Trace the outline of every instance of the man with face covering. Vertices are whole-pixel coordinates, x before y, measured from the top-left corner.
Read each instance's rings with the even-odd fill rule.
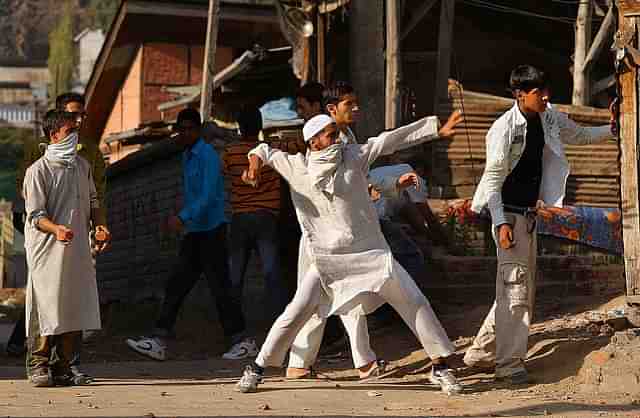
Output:
[[[263,164],[271,166],[290,184],[294,205],[303,233],[310,262],[293,299],[272,327],[254,363],[246,368],[237,386],[240,392],[255,392],[262,379],[265,367],[280,367],[297,334],[305,323],[316,313],[324,317],[331,314],[370,313],[386,301],[396,310],[418,338],[435,365],[429,378],[449,394],[458,393],[463,389],[448,368],[446,360],[453,352],[454,348],[425,297],[405,270],[395,261],[379,227],[378,217],[369,196],[367,176],[370,166],[378,157],[435,139],[439,136],[449,136],[455,133],[454,129],[463,119],[456,111],[439,131],[437,117],[428,117],[393,131],[386,132],[364,144],[345,144],[338,140],[338,130],[333,119],[325,115],[315,116],[304,125],[303,134],[311,149],[306,156],[299,154],[293,156],[270,148],[267,144],[261,144],[249,153],[250,167],[244,176],[247,182],[254,183],[259,181],[259,171]]]
[[[89,162],[77,154],[78,136],[74,116],[68,112],[53,110],[44,115],[43,128],[50,142],[43,156],[26,170],[23,188],[26,214],[25,233],[25,246],[29,271],[26,306],[29,348],[28,373],[33,386],[70,385],[74,383],[69,362],[73,353],[74,342],[83,330],[93,330],[101,328],[96,277],[90,247],[86,239],[89,235],[90,223],[98,217],[99,204]],[[109,235],[95,237],[102,240]]]

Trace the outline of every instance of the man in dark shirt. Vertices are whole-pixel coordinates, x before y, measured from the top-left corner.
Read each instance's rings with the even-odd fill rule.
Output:
[[[543,72],[529,65],[522,65],[513,70],[510,79],[510,86],[516,99],[515,105],[493,124],[487,135],[487,162],[482,179],[476,191],[471,209],[476,213],[486,208],[490,211],[497,251],[498,268],[496,282],[496,299],[473,343],[465,355],[464,361],[468,366],[480,365],[495,366],[495,380],[514,385],[529,382],[524,363],[527,352],[528,337],[535,297],[536,258],[537,248],[535,225],[538,202],[542,201],[546,206],[562,206],[569,169],[564,150],[564,144],[590,144],[613,138],[610,126],[581,127],[549,105],[548,80]]]

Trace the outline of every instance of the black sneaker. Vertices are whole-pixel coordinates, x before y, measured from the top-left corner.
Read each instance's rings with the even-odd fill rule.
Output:
[[[90,375],[79,370],[77,366],[71,366],[70,371],[70,375],[72,382],[73,386],[79,386],[88,385],[93,382],[93,377]]]
[[[533,382],[530,379],[526,370],[522,370],[508,376],[501,376],[495,378],[495,382],[504,385],[512,386],[525,385]]]
[[[53,375],[52,379],[53,381],[53,385],[58,386],[64,387],[73,386],[73,378],[71,374],[55,374],[57,375]]]

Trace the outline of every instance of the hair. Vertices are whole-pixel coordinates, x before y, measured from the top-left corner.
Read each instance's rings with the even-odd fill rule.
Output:
[[[75,119],[72,113],[71,113],[56,109],[52,109],[47,112],[44,117],[42,123],[42,128],[45,135],[48,139],[51,139],[51,135],[59,131],[62,127],[68,123],[75,124]]]
[[[80,94],[72,92],[67,92],[57,96],[56,100],[56,104],[55,106],[57,110],[65,110],[67,104],[72,103],[81,103],[84,107],[85,103],[84,96]]]
[[[351,85],[345,82],[337,82],[325,89],[323,95],[323,108],[330,104],[336,105],[345,98],[348,94],[354,94],[355,91]]]
[[[324,95],[325,87],[321,83],[315,82],[309,82],[304,85],[297,90],[296,94],[296,98],[303,98],[311,104],[318,103],[322,104]]]
[[[200,113],[196,110],[192,108],[186,108],[179,112],[176,123],[178,125],[185,121],[190,121],[197,125],[201,125],[201,118]]]
[[[261,113],[257,107],[249,106],[244,108],[238,113],[236,118],[239,128],[241,135],[246,136],[258,136],[263,127],[263,122]]]
[[[549,87],[549,81],[545,72],[530,65],[519,65],[511,73],[509,81],[509,85],[513,93],[514,91],[521,90],[527,93],[533,89],[538,88],[540,89]]]

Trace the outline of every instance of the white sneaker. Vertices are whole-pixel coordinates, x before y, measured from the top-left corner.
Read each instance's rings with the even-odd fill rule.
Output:
[[[237,391],[244,393],[250,393],[257,392],[257,388],[258,384],[262,383],[262,375],[255,372],[251,367],[252,366],[247,365],[240,380],[236,386]]]
[[[442,391],[448,395],[452,395],[462,393],[463,389],[462,385],[458,382],[456,378],[450,370],[451,369],[443,369],[445,370],[434,371],[434,370],[430,373],[429,378],[430,382],[441,387]]]
[[[139,353],[155,360],[162,361],[166,360],[166,347],[159,339],[155,338],[146,337],[142,337],[136,340],[134,339],[126,339],[126,345],[138,353]]]
[[[237,360],[244,359],[257,356],[259,351],[254,339],[246,339],[232,346],[231,349],[222,356],[223,359],[232,360]]]

